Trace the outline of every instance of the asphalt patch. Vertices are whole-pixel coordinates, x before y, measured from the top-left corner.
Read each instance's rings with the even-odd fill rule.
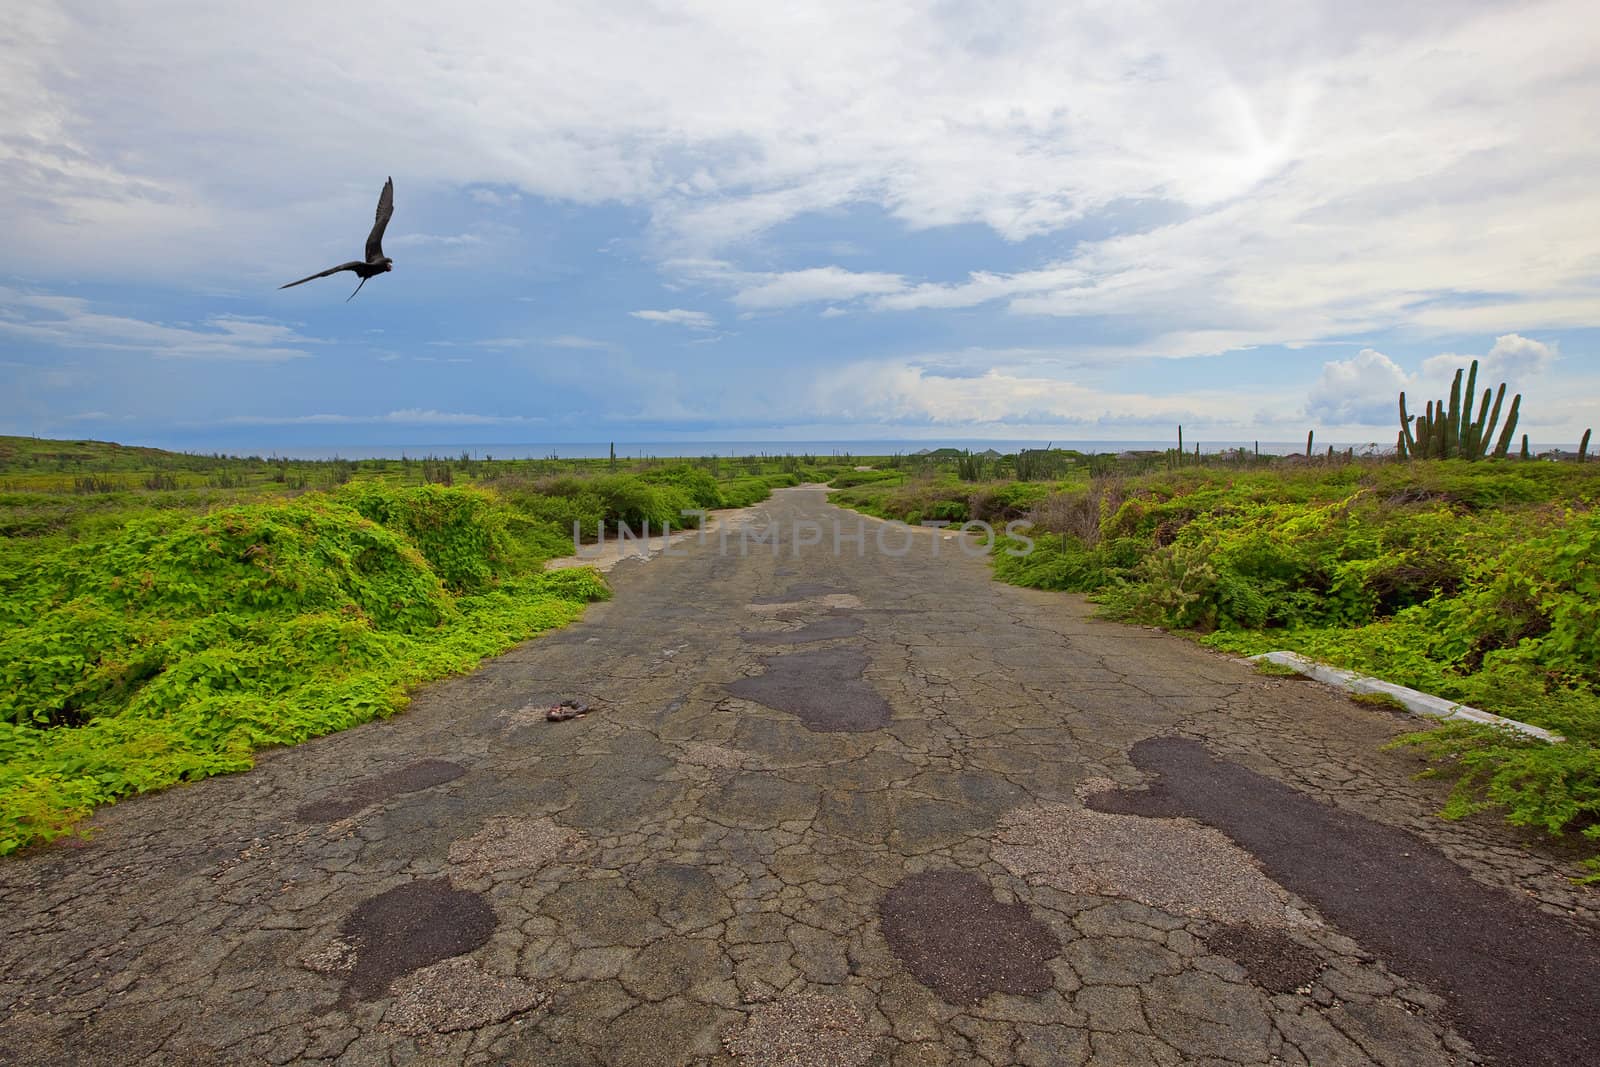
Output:
[[[731,695],[763,704],[768,707],[795,715],[807,729],[818,732],[867,732],[883,728],[890,721],[891,710],[886,700],[862,678],[868,659],[864,653],[848,649],[823,649],[765,658],[766,672],[758,676],[741,678],[724,686]]]
[[[395,1000],[383,1017],[384,1027],[417,1036],[473,1030],[506,1020],[541,1004],[549,998],[544,988],[515,976],[498,976],[487,973],[476,960],[458,956],[421,969],[394,983]]]
[[[1314,922],[1293,907],[1287,893],[1264,874],[1250,854],[1218,830],[1189,819],[1156,819],[1095,811],[1072,805],[1045,804],[1010,812],[1002,821],[990,855],[1014,874],[1074,894],[1110,896],[1131,899],[1170,914],[1208,918],[1219,922],[1281,927]]]
[[[880,924],[886,942],[912,975],[951,1004],[975,1003],[990,993],[1033,994],[1050,989],[1054,981],[1046,963],[1062,951],[1058,937],[1023,905],[997,903],[989,886],[975,875],[946,869],[908,876],[886,895],[879,906]]]
[[[1149,789],[1108,793],[1088,798],[1088,805],[1102,811],[1160,817],[1189,816],[1216,826],[1254,854],[1275,880],[1312,903],[1342,930],[1379,956],[1391,970],[1422,981],[1446,997],[1453,1022],[1481,1053],[1500,1063],[1556,1066],[1600,1061],[1600,939],[1595,932],[1545,913],[1475,879],[1427,842],[1407,832],[1319,802],[1286,785],[1214,756],[1195,740],[1158,737],[1135,745],[1130,754],[1135,766],[1158,776]]]
[[[830,615],[807,625],[797,630],[777,632],[747,631],[741,633],[741,639],[752,644],[800,644],[855,636],[863,629],[864,623],[860,617],[851,615]]]
[[[1228,958],[1242,966],[1255,984],[1272,993],[1291,993],[1314,981],[1322,970],[1322,960],[1315,950],[1292,939],[1281,931],[1244,924],[1223,924],[1204,934],[1203,939],[1211,952]]]
[[[396,796],[436,786],[462,777],[467,771],[459,765],[445,760],[430,759],[415,762],[389,772],[361,780],[342,793],[329,795],[300,807],[296,812],[296,819],[306,822],[327,822],[346,817],[371,804]]]
[[[364,901],[353,911],[341,928],[341,937],[354,948],[354,966],[347,981],[345,996],[368,1000],[383,996],[393,980],[443,960],[470,952],[486,943],[498,923],[492,907],[478,894],[452,888],[448,879],[414,881]]]

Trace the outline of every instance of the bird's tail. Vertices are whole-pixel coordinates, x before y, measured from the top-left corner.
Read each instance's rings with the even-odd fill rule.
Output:
[[[360,290],[364,285],[367,279],[363,277],[358,285],[356,290],[348,297],[346,302],[350,302],[353,298]]]

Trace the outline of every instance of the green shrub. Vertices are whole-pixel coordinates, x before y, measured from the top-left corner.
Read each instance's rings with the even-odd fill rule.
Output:
[[[994,485],[973,492],[968,498],[966,512],[971,519],[1000,524],[1025,517],[1037,503],[1048,495],[1050,487],[1046,484],[1033,482],[1013,482]]]
[[[768,478],[762,477],[748,477],[733,480],[722,485],[721,490],[725,505],[729,507],[747,507],[765,500],[770,495],[772,487]]]
[[[607,590],[592,570],[537,573],[538,564],[562,547],[552,528],[511,511],[489,494],[469,489],[386,489],[366,482],[327,495],[193,512],[137,515],[103,538],[55,546],[0,574],[0,854],[59,835],[99,804],[180,781],[249,767],[255,749],[298,741],[391,713],[404,706],[409,686],[465,669],[535,633],[569,621]]]
[[[450,589],[460,591],[480,589],[494,577],[507,552],[506,516],[498,502],[485,491],[470,489],[448,489],[433,485],[404,489],[387,488],[371,482],[345,487],[333,498],[348,503],[364,517],[408,537]]]
[[[648,484],[672,486],[680,490],[694,508],[709,510],[726,506],[717,481],[711,473],[701,468],[685,465],[652,469],[640,476]]]
[[[1563,745],[1532,744],[1496,731],[1457,727],[1410,736],[1433,760],[1434,772],[1458,780],[1448,816],[1498,805],[1518,824],[1600,835],[1600,641],[1600,477],[1578,465],[1445,462],[1239,472],[1204,468],[1160,472],[1127,482],[1116,499],[1105,494],[1098,526],[1088,499],[1051,497],[1039,510],[1068,532],[1034,532],[1035,550],[1025,558],[994,556],[996,577],[1019,584],[1092,593],[1112,617],[1204,633],[1212,646],[1250,653],[1285,648],[1560,732],[1570,740]]]
[[[607,503],[592,489],[567,493],[548,493],[533,491],[502,492],[508,503],[528,519],[554,527],[570,540],[575,523],[583,539],[592,539],[597,536],[597,531],[608,522]]]
[[[836,489],[840,489],[880,482],[903,482],[906,476],[901,472],[893,470],[879,470],[875,469],[858,471],[853,469],[840,471],[833,475],[829,484]]]

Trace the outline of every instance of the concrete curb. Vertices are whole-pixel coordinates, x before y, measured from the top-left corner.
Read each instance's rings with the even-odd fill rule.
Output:
[[[1248,657],[1253,660],[1270,662],[1290,668],[1312,679],[1357,693],[1379,693],[1392,697],[1414,714],[1446,720],[1468,721],[1516,732],[1551,743],[1565,742],[1564,736],[1532,725],[1509,719],[1412,689],[1353,672],[1318,663],[1293,652],[1274,651]]]

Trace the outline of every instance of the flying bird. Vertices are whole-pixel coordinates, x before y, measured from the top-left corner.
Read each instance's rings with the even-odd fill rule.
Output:
[[[356,274],[361,280],[356,289],[346,301],[351,300],[370,277],[392,270],[392,260],[384,255],[381,245],[382,238],[393,212],[393,184],[391,176],[386,182],[380,195],[376,211],[375,223],[367,239],[365,249],[365,259],[347,262],[279,287],[284,289],[348,270]]]

